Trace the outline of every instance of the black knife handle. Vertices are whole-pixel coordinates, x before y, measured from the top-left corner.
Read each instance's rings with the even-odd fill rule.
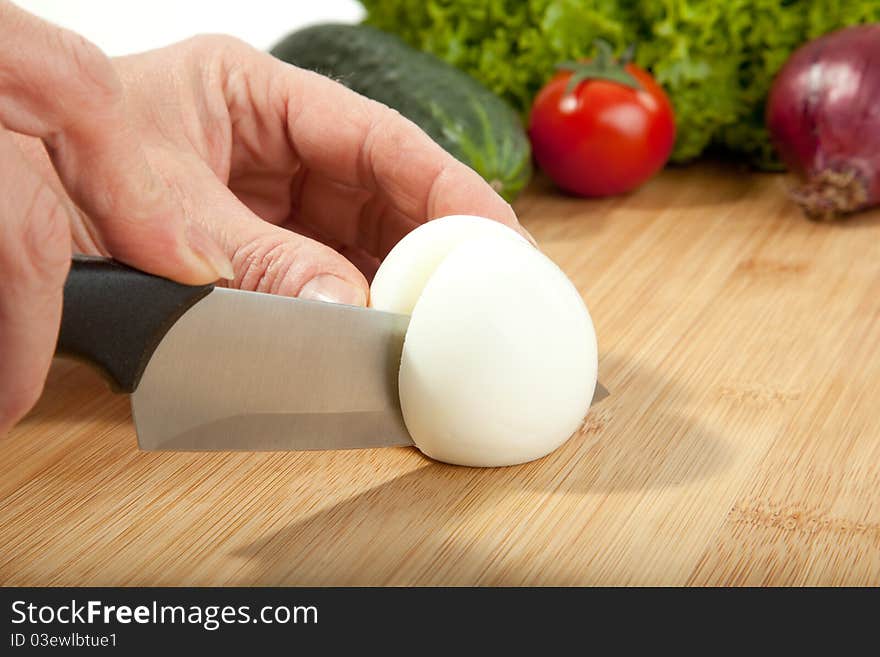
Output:
[[[166,333],[185,312],[213,289],[215,285],[187,286],[142,272],[105,258],[75,256],[64,288],[62,318],[56,353],[81,359],[97,366],[108,379],[113,390],[130,393],[135,390],[150,358]]]

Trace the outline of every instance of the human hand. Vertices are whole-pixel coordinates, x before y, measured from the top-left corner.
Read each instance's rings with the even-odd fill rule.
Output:
[[[476,173],[447,154],[412,123],[386,107],[365,98],[324,77],[293,67],[228,36],[203,36],[156,51],[115,60],[137,131],[160,155],[155,161],[181,189],[181,197],[193,205],[188,210],[221,242],[237,273],[232,284],[247,289],[363,305],[368,295],[367,280],[390,249],[405,234],[428,219],[454,213],[484,214],[521,230],[512,210]],[[311,281],[329,273],[336,281]]]
[[[412,124],[395,113],[320,76],[290,66],[227,37],[201,37],[162,50],[116,60],[108,73],[106,59],[81,39],[26,16],[17,20],[48,32],[43,42],[59,41],[68,49],[47,83],[28,114],[17,99],[35,78],[22,71],[22,59],[33,60],[33,40],[16,35],[18,59],[0,55],[0,70],[17,70],[18,85],[0,85],[0,125],[43,141],[2,134],[4,170],[16,171],[16,181],[5,175],[7,197],[28,198],[22,190],[37,189],[46,199],[3,213],[24,218],[2,221],[22,234],[22,225],[42,231],[17,256],[29,272],[9,274],[14,248],[0,250],[0,270],[16,289],[0,298],[0,316],[17,318],[20,329],[0,328],[0,358],[15,352],[23,355],[0,375],[0,434],[31,406],[41,389],[57,332],[61,289],[69,261],[71,239],[77,252],[110,255],[147,271],[192,284],[228,275],[232,285],[247,289],[358,304],[366,303],[369,288],[362,272],[371,275],[379,261],[406,232],[427,219],[451,213],[484,214],[521,230],[511,209],[478,175],[448,155]],[[32,120],[47,113],[43,106],[66,109],[54,122]],[[0,12],[25,14],[0,2]],[[22,313],[24,305],[44,310]]]
[[[140,269],[187,283],[205,283],[233,273],[227,257],[203,226],[182,212],[183,205],[167,179],[161,176],[130,120],[122,87],[112,63],[99,50],[76,35],[45,23],[6,2],[0,2],[0,193],[0,429],[0,435],[30,409],[40,393],[54,350],[60,317],[63,285],[70,265],[72,235],[78,241],[88,239],[85,229],[112,255]],[[29,158],[22,148],[32,151],[36,143],[43,160]],[[33,137],[29,144],[21,135]]]

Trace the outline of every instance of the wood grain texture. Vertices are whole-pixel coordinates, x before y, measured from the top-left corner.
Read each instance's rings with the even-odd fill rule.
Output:
[[[613,395],[592,411],[582,430],[557,452],[535,463],[506,469],[476,470],[435,464],[409,449],[287,454],[139,453],[125,398],[112,396],[98,376],[76,363],[56,362],[39,406],[0,443],[0,583],[21,585],[406,584],[490,585],[575,584],[880,584],[880,213],[869,213],[835,226],[807,222],[785,199],[786,178],[709,165],[667,171],[633,196],[589,202],[554,194],[542,180],[517,205],[524,223],[578,286],[591,308],[600,342],[600,376]]]

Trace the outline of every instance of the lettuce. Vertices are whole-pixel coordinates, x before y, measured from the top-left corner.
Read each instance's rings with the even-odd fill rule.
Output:
[[[875,0],[363,0],[369,24],[396,33],[412,45],[433,53],[470,73],[526,114],[536,93],[563,60],[593,56],[593,41],[602,37],[621,51],[628,43],[637,43],[637,62],[650,70],[669,93],[676,111],[678,137],[672,161],[687,162],[712,147],[735,152],[761,168],[778,168],[764,125],[763,107],[772,79],[792,51],[806,40],[846,25],[880,20],[880,3]]]

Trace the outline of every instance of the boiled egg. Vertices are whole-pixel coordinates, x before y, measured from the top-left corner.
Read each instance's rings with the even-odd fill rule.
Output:
[[[557,265],[513,230],[498,222],[479,217],[457,215],[429,221],[405,236],[382,262],[371,287],[371,305],[377,309],[411,315],[399,369],[399,394],[404,421],[416,446],[430,458],[453,464],[488,467],[513,465],[540,458],[563,444],[581,425],[596,388],[598,364],[597,341],[591,317],[577,289]]]

